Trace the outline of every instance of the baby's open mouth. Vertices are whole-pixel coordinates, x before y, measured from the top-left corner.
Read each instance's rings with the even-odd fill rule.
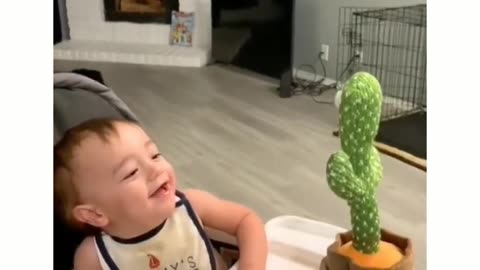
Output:
[[[150,196],[151,197],[156,197],[168,195],[171,191],[171,182],[172,181],[168,180],[158,187]]]

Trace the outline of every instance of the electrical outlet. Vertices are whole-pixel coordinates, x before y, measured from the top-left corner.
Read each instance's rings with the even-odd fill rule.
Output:
[[[363,51],[362,51],[358,49],[356,50],[355,51],[355,56],[358,57],[358,61],[359,63],[363,63]]]
[[[320,56],[322,60],[328,61],[329,53],[329,46],[325,44],[322,44],[321,47],[321,54]]]

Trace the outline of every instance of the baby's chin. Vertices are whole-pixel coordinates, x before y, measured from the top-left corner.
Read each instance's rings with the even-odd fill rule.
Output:
[[[176,197],[174,196],[172,196],[172,198],[165,201],[160,204],[157,204],[156,207],[157,207],[156,211],[156,215],[157,215],[156,219],[164,220],[170,217],[175,212],[176,206],[175,208],[176,202]]]

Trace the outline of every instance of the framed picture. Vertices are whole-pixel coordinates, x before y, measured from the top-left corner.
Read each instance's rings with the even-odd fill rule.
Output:
[[[188,47],[191,47],[193,43],[193,34],[195,25],[194,24],[194,13],[192,12],[187,13],[185,12],[172,11],[172,16],[170,39],[170,44],[173,45]]]

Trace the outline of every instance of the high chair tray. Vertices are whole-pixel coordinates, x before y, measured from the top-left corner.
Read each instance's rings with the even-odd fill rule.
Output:
[[[287,270],[318,270],[322,259],[326,255],[326,251],[329,245],[333,243],[337,234],[346,231],[345,229],[322,222],[295,216],[280,216],[270,220],[266,224],[266,232],[269,243],[269,252],[267,262],[267,270],[279,270],[283,269]],[[238,270],[238,263],[229,269],[232,270]]]

